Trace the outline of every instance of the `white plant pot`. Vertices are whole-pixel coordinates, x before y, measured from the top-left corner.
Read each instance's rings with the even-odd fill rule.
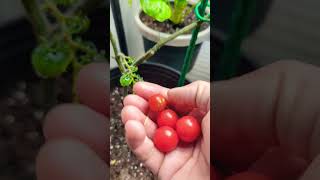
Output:
[[[157,31],[149,27],[142,22],[140,18],[141,9],[137,12],[139,13],[135,15],[135,22],[142,36],[149,40],[154,42],[158,42],[159,40],[167,37],[171,35],[170,34]],[[166,44],[167,46],[180,47],[184,47],[189,46],[190,41],[192,36],[192,34],[189,34],[185,35],[181,35]],[[209,27],[204,30],[199,32],[196,44],[198,44],[202,43],[202,42],[210,39],[210,27]],[[193,4],[195,2],[191,0],[188,2],[191,4]],[[210,10],[208,7],[206,11],[207,11],[209,14]]]
[[[166,65],[171,67],[179,71],[180,71],[183,65],[184,58],[192,36],[190,33],[186,35],[181,35],[169,42],[158,51],[156,53],[149,61],[158,63]],[[170,34],[157,31],[149,27],[142,22],[140,18],[141,8],[135,16],[135,22],[143,38],[144,47],[146,51],[155,45],[159,40],[170,36]],[[210,27],[206,28],[206,29],[199,32],[198,36],[194,50],[189,71],[193,68],[194,65],[201,47],[202,42],[210,39]],[[207,12],[209,13],[211,9],[207,8]],[[193,1],[189,1],[189,4],[193,4]]]

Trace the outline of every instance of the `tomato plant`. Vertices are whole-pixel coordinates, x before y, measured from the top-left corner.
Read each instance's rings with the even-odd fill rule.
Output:
[[[82,2],[78,0],[45,0],[41,1],[33,0],[21,0],[32,24],[39,44],[34,49],[32,53],[32,65],[34,70],[38,76],[47,80],[45,81],[54,83],[53,79],[57,78],[70,69],[72,72],[73,96],[73,100],[77,102],[77,96],[75,92],[75,83],[77,74],[83,66],[91,62],[95,59],[105,59],[105,51],[98,51],[94,43],[83,40],[81,34],[87,31],[90,25],[90,21],[83,11],[84,7],[88,5],[87,2]],[[47,93],[47,98],[51,97],[55,93]],[[50,83],[46,83],[51,87]],[[44,87],[44,89],[48,89],[48,87]]]
[[[184,116],[177,121],[176,128],[177,133],[180,139],[185,142],[189,142],[189,143],[193,142],[199,137],[201,130],[198,120],[191,116]]]
[[[162,111],[158,114],[157,119],[157,121],[158,127],[167,126],[171,127],[175,129],[177,118],[178,120],[178,116],[173,110],[169,109],[167,109]]]
[[[178,144],[179,140],[178,136],[176,132],[173,128],[167,126],[163,126],[163,127],[158,128],[155,133],[153,139],[153,141],[156,147],[159,151],[167,153],[175,149]]]
[[[149,107],[151,111],[159,112],[165,109],[167,105],[167,101],[164,96],[163,96],[159,94],[156,94],[152,96],[149,99]]]

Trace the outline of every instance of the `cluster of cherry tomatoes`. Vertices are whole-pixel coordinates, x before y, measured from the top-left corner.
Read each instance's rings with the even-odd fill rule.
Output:
[[[153,141],[157,149],[162,152],[167,153],[175,149],[180,141],[187,143],[192,143],[196,141],[200,135],[201,131],[200,125],[198,121],[195,117],[191,116],[184,116],[180,118],[179,117],[176,112],[172,110],[167,108],[168,103],[164,96],[159,94],[155,94],[149,98],[149,107],[151,111],[158,112],[157,119],[156,119],[158,127],[153,137]]]
[[[162,152],[167,153],[175,149],[180,141],[187,143],[192,143],[197,140],[201,133],[201,129],[200,125],[198,121],[195,117],[191,116],[184,116],[180,118],[179,117],[176,112],[168,108],[168,102],[165,97],[159,94],[155,94],[149,98],[149,106],[150,110],[157,113],[157,117],[156,121],[158,126],[158,128],[155,133],[153,139],[155,146],[158,150]],[[221,179],[230,180],[271,180],[270,178],[261,174],[254,172],[249,172],[251,171],[241,173],[226,177],[224,177],[215,170],[212,165],[210,169],[211,179],[216,180],[223,180]]]

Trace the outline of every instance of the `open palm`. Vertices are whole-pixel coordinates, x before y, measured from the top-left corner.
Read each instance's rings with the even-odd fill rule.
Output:
[[[210,85],[206,82],[198,81],[186,86],[172,89],[168,89],[155,84],[145,82],[137,83],[134,87],[134,95],[128,95],[124,100],[124,107],[121,114],[123,123],[125,123],[126,136],[128,144],[137,157],[155,174],[162,180],[177,179],[210,179],[210,107]],[[169,153],[165,154],[157,150],[152,141],[153,135],[157,127],[154,121],[156,114],[149,111],[147,99],[154,94],[162,94],[169,102],[173,109],[182,114],[191,114],[201,121],[202,135],[196,143],[187,145],[182,143],[179,144],[177,148]]]

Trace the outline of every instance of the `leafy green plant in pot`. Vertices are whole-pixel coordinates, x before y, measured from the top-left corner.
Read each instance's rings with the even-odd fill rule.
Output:
[[[149,49],[162,39],[168,37],[175,32],[197,20],[193,10],[198,1],[184,0],[140,0],[140,5],[141,9],[135,17],[135,22],[143,38],[145,51]],[[154,55],[150,61],[158,62],[172,67],[180,71],[183,64],[183,59],[192,36],[191,30],[169,42],[155,55]],[[199,34],[194,51],[194,55],[192,59],[191,65],[189,70],[191,70],[197,57],[197,55],[200,49],[202,42],[209,39],[210,35],[210,28],[209,23],[204,23]]]

